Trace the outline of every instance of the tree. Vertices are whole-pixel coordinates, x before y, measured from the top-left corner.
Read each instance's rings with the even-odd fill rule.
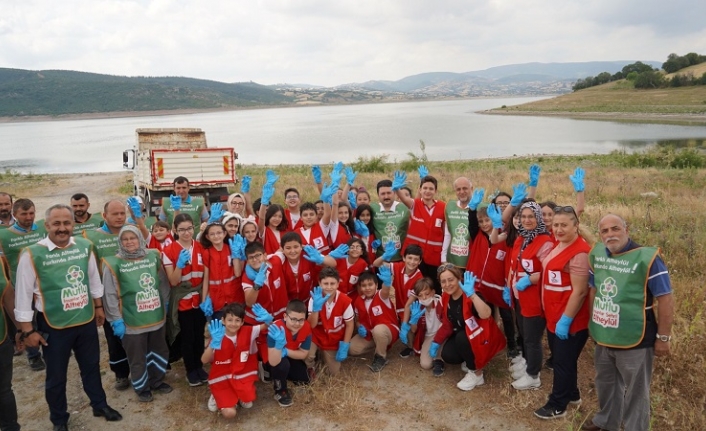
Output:
[[[653,71],[652,67],[639,61],[624,66],[622,70],[623,75],[628,75],[629,73],[634,71],[638,73]]]
[[[653,89],[663,87],[665,83],[663,75],[659,72],[653,71],[645,71],[647,72],[639,73],[634,82],[635,89],[636,88]]]

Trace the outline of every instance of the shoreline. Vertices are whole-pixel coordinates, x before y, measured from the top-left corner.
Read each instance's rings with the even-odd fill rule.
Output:
[[[678,125],[702,126],[706,125],[706,114],[680,114],[621,112],[582,112],[560,111],[534,111],[504,110],[500,108],[496,108],[491,110],[479,111],[475,113],[486,115],[504,115],[550,117],[566,118],[584,120],[615,121],[619,122],[673,124]]]

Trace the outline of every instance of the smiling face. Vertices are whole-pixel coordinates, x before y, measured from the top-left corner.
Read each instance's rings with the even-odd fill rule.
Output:
[[[235,218],[228,220],[229,221],[225,224],[225,228],[227,233],[229,237],[233,238],[238,232],[239,227],[239,223],[237,219]]]
[[[222,321],[225,327],[226,331],[226,335],[231,336],[236,335],[240,328],[243,326],[244,322],[241,318],[232,314],[227,314],[223,317]]]
[[[287,311],[285,314],[285,324],[288,329],[294,334],[295,334],[299,331],[306,320],[306,315],[307,314],[293,311]]]
[[[541,209],[542,218],[544,222],[545,226],[549,227],[553,226],[553,222],[554,212],[552,208],[548,206],[544,205]]]
[[[387,208],[393,204],[394,198],[394,194],[391,187],[380,187],[378,191],[378,195],[379,199],[383,206]]]
[[[440,284],[443,291],[453,297],[459,293],[460,289],[459,281],[456,277],[452,272],[447,270],[441,273],[439,277]]]
[[[285,256],[289,262],[294,263],[298,262],[301,256],[302,250],[302,246],[299,242],[295,241],[290,241],[285,243],[282,249]]]
[[[205,234],[207,239],[211,242],[211,244],[215,246],[223,245],[226,233],[225,228],[221,225],[208,225]]]
[[[362,256],[365,245],[362,240],[356,239],[349,243],[349,248],[348,255],[350,261],[356,260]]]
[[[372,298],[377,290],[377,285],[373,279],[365,279],[363,282],[359,283],[358,290],[359,288],[359,294],[363,297],[367,299]]]
[[[370,203],[370,197],[368,193],[366,192],[359,192],[356,197],[356,204],[359,206],[364,204],[369,205]]]
[[[120,241],[123,249],[131,253],[135,252],[139,249],[140,245],[140,240],[134,232],[129,231],[125,231],[120,237]]]
[[[277,227],[281,224],[284,217],[282,211],[277,211],[270,217],[268,226],[273,229],[277,229]]]
[[[320,280],[319,284],[322,289],[324,296],[330,294],[331,296],[328,301],[333,301],[334,298],[339,285],[339,280],[333,277],[326,277]]]
[[[64,247],[68,244],[73,233],[74,220],[71,211],[65,208],[54,208],[49,214],[45,221],[45,226],[49,239],[55,244],[60,247]]]
[[[301,212],[301,219],[303,226],[307,229],[311,228],[312,226],[318,222],[318,219],[315,211],[311,209],[307,209]]]
[[[176,234],[179,236],[178,241],[183,244],[191,244],[192,238],[193,240],[194,228],[192,221],[181,221],[176,227]]]
[[[324,204],[321,202],[317,202],[319,203],[315,203],[316,211],[317,218],[320,220],[323,217],[324,213]]]
[[[530,231],[535,229],[538,225],[537,220],[533,211],[531,208],[526,208],[521,211],[520,216],[520,222],[524,229]]]
[[[493,228],[492,223],[489,217],[485,216],[482,216],[478,217],[478,222],[480,230],[485,233],[489,235],[491,233],[492,233]]]
[[[245,209],[245,203],[244,199],[239,196],[234,196],[228,204],[228,211],[235,214],[244,215]]]
[[[460,202],[465,203],[469,202],[471,194],[473,191],[472,185],[468,179],[463,177],[457,179],[454,183],[454,188],[457,198]]]
[[[257,228],[255,224],[253,223],[248,223],[243,227],[243,231],[242,234],[245,239],[249,243],[256,241],[257,237]]]
[[[169,232],[168,229],[162,226],[153,226],[152,231],[153,232],[151,232],[155,239],[159,241],[164,241],[167,237]]]
[[[370,221],[371,220],[371,216],[370,211],[366,210],[362,211],[359,213],[357,218],[365,224],[367,225]]]
[[[578,237],[578,223],[575,219],[572,214],[562,213],[553,216],[553,231],[554,235],[559,242],[567,244],[572,242]]]
[[[421,262],[421,257],[415,254],[409,254],[409,253],[402,258],[405,264],[405,270],[408,275],[416,271],[419,266]]]
[[[434,184],[431,182],[426,182],[421,186],[420,190],[421,198],[424,200],[433,200],[435,196],[436,192],[436,188]]]
[[[341,223],[345,223],[349,220],[350,214],[349,207],[345,206],[340,206],[337,213],[339,222]]]

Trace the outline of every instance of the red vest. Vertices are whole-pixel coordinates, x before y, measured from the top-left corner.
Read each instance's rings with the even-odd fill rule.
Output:
[[[343,293],[337,292],[335,302],[330,317],[327,317],[326,308],[326,303],[319,313],[319,319],[317,325],[312,330],[314,342],[319,349],[326,350],[337,350],[339,347],[339,342],[343,341],[345,333],[345,323],[343,316],[345,311],[351,304],[351,299]]]
[[[295,231],[302,227],[303,227],[303,223],[301,219],[301,217],[296,224],[292,224],[291,212],[286,207],[284,210],[286,220],[287,220],[288,231]]]
[[[330,253],[330,249],[328,244],[328,240],[324,234],[319,222],[316,222],[311,228],[309,234],[309,239],[308,241],[303,233],[304,229],[303,226],[296,230],[300,237],[302,241],[302,245],[312,245],[320,252],[324,255],[328,255]]]
[[[242,285],[237,283],[233,268],[229,245],[225,244],[220,252],[213,247],[204,250],[204,265],[208,270],[208,295],[212,301],[214,311],[219,311],[225,304],[235,302],[237,298],[237,288],[242,292]]]
[[[360,295],[354,302],[354,311],[357,317],[359,324],[363,325],[368,330],[366,340],[372,340],[372,329],[378,325],[386,325],[390,329],[392,336],[392,341],[388,346],[388,350],[399,337],[399,322],[392,302],[388,298],[389,306],[380,296],[380,291],[376,291],[370,303],[369,308],[366,308],[366,301]]]
[[[375,253],[372,247],[372,243],[374,242],[375,238],[374,234],[371,231],[369,237],[362,237],[358,234],[354,234],[354,236],[361,239],[366,245],[367,249],[368,261],[368,265],[371,266],[376,257]]]
[[[486,235],[481,232],[479,232],[474,239],[469,253],[470,257],[468,261],[466,269],[474,274],[477,278],[475,289],[483,298],[487,302],[493,305],[503,308],[509,308],[502,298],[503,290],[505,286],[505,261],[507,254],[507,247],[504,241],[491,245]]]
[[[542,316],[543,312],[541,304],[541,290],[538,284],[531,285],[521,292],[514,289],[515,283],[520,279],[526,275],[530,275],[534,273],[541,273],[542,269],[542,264],[536,254],[544,244],[551,241],[550,235],[538,235],[534,239],[522,252],[520,257],[520,249],[524,240],[521,236],[516,239],[511,256],[510,280],[520,303],[521,315],[524,317],[533,317]]]
[[[281,319],[285,311],[288,301],[287,289],[285,285],[281,261],[277,255],[268,260],[270,266],[267,272],[267,278],[265,283],[259,291],[256,303],[258,303],[270,313],[273,315],[274,319]],[[259,325],[250,307],[246,307],[245,323],[251,325]],[[242,281],[242,285],[244,289],[253,288],[254,284],[243,270]]]
[[[286,341],[286,348],[290,351],[296,351],[300,349],[302,344],[306,339],[312,335],[312,330],[310,325],[306,319],[297,334],[297,338],[295,341],[291,332],[286,326],[285,322],[282,320],[277,320],[274,324],[280,327],[285,329]]]
[[[298,266],[298,271],[295,276],[290,263],[286,259],[282,265],[284,278],[289,300],[299,299],[305,302],[310,298],[310,293],[315,284],[318,280],[318,275],[320,268],[316,265],[301,257]]]
[[[280,240],[272,229],[265,227],[264,232],[264,237],[261,239],[267,255],[271,255],[278,251],[281,247]],[[278,231],[281,237],[285,232]]]
[[[357,288],[358,278],[362,272],[366,270],[368,266],[366,261],[360,258],[353,264],[349,266],[347,257],[340,259],[336,259],[338,273],[340,277],[340,281],[338,289],[340,292],[344,293],[353,299],[358,295]]]
[[[445,202],[436,200],[430,215],[427,208],[422,200],[418,198],[414,200],[414,207],[410,214],[410,219],[408,231],[402,249],[403,252],[409,244],[417,244],[421,246],[424,251],[423,256],[424,262],[429,265],[436,266],[441,265],[441,252],[443,247],[444,235],[445,207]]]
[[[190,283],[193,288],[200,288],[203,281],[204,261],[203,255],[204,251],[199,242],[193,240],[191,261],[181,271],[181,279],[180,283]],[[200,301],[200,293],[197,291],[184,298],[179,300],[178,309],[181,311],[185,311],[199,307]],[[180,253],[183,248],[178,241],[174,241],[169,245],[164,248],[163,253],[171,262],[175,269],[176,265]]]
[[[209,385],[212,386],[216,385],[221,386],[230,384],[230,379],[257,381],[258,367],[256,349],[255,344],[252,339],[252,335],[253,327],[244,325],[238,331],[235,346],[229,338],[224,336],[222,342],[221,349],[214,351],[214,357],[209,374]]]
[[[158,241],[153,235],[150,235],[150,240],[147,248],[159,250],[161,252],[163,252],[165,247],[171,244],[174,240],[171,233],[169,233],[163,242]]]
[[[329,232],[329,244],[331,249],[335,249],[340,245],[345,244],[351,239],[351,235],[346,228],[343,223],[339,222],[336,225],[337,233],[335,241],[332,240],[333,236]]]
[[[409,297],[413,295],[415,282],[424,277],[418,268],[405,284],[405,265],[404,261],[392,262],[393,283],[392,283],[395,290],[395,299],[399,320],[403,319],[404,308]]]
[[[556,329],[556,324],[560,319],[573,291],[573,287],[571,283],[570,273],[564,271],[565,267],[574,256],[581,253],[589,253],[592,247],[580,236],[575,241],[550,260],[545,262],[542,274],[542,298],[547,327],[553,334]],[[589,300],[586,296],[570,327],[570,333],[575,333],[588,328],[589,312]]]

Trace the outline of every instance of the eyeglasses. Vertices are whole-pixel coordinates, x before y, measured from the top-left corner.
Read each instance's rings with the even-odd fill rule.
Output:
[[[285,314],[289,319],[292,323],[299,324],[303,324],[306,320],[306,318],[299,318],[299,319],[291,317],[288,313],[285,313]]]
[[[284,198],[287,200],[290,200],[297,199],[300,197],[297,195],[288,195]]]
[[[496,200],[495,204],[498,206],[508,206],[510,203],[510,201],[498,201]]]
[[[437,270],[437,274],[440,274],[447,270],[454,268],[455,268],[455,265],[451,263],[447,263],[440,265]]]
[[[244,202],[231,202],[232,205],[237,207],[242,206],[246,205],[245,204]]]
[[[558,206],[553,209],[554,214],[563,213],[567,213],[572,214],[576,217],[576,212],[572,206]]]
[[[247,256],[247,260],[251,261],[255,261],[259,260],[263,257],[263,253],[257,253],[249,256]]]
[[[191,226],[187,228],[180,228],[176,230],[177,232],[177,233],[181,234],[194,231],[194,227],[192,226]]]
[[[357,244],[349,246],[349,250],[362,250],[362,247],[360,245]]]

